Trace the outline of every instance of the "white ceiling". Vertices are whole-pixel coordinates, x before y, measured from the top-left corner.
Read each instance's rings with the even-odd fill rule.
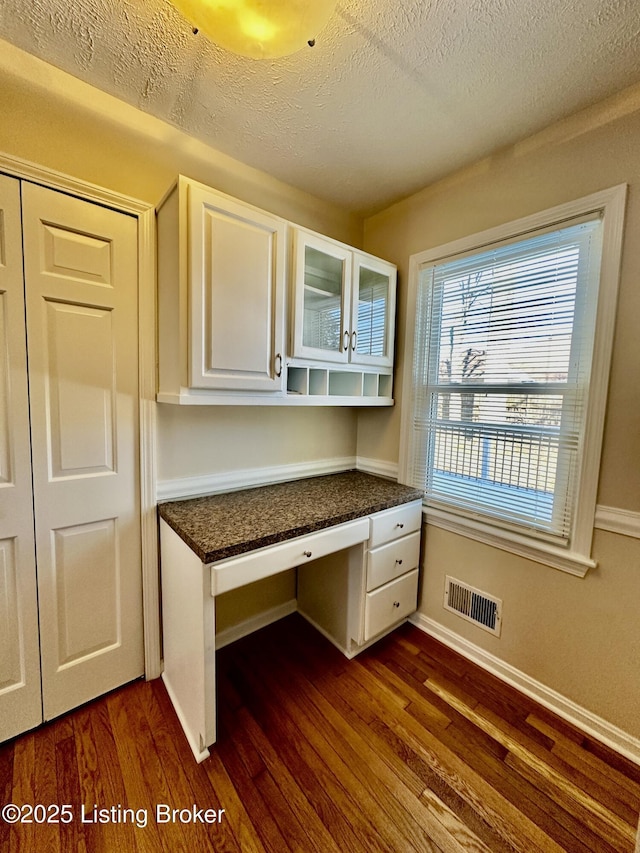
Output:
[[[257,61],[234,56],[195,34],[168,0],[1,0],[0,37],[91,84],[177,126],[219,150],[295,186],[363,215],[375,211],[447,174],[640,80],[640,0],[339,0],[336,12],[314,46],[279,60]]]

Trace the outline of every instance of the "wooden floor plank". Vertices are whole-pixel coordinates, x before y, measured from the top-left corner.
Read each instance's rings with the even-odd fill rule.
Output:
[[[180,848],[187,846],[183,834],[175,824],[163,825],[162,832],[153,816],[158,803],[167,802],[167,782],[158,770],[157,757],[153,755],[153,742],[148,725],[141,715],[128,709],[135,709],[139,701],[140,690],[118,690],[106,698],[108,714],[116,745],[118,761],[126,794],[126,805],[135,810],[143,809],[150,817],[147,826],[137,832],[135,838],[137,850],[143,853],[150,853]]]
[[[574,742],[570,741],[569,752],[565,751],[550,738],[550,748],[542,747],[536,738],[532,738],[522,729],[513,727],[510,722],[500,717],[482,705],[478,705],[475,709],[507,735],[519,743],[564,778],[571,781],[578,789],[584,792],[625,821],[630,824],[634,823],[640,809],[640,798],[632,796],[630,787],[632,783],[629,779],[626,785],[614,786],[604,774],[598,774],[595,768],[590,768],[581,751]]]
[[[349,755],[349,766],[365,787],[373,776],[386,787],[386,792],[376,786],[372,793],[393,824],[405,825],[405,832],[409,838],[416,828],[408,825],[407,818],[418,817],[417,835],[413,837],[416,849],[428,850],[430,838],[443,849],[484,850],[489,849],[441,803],[439,809],[433,808],[433,804],[424,804],[411,795],[404,785],[399,786],[395,768],[385,764],[371,744],[371,732],[366,730],[361,740],[354,742],[351,728],[336,711],[330,696],[325,698],[322,691],[318,691],[311,682],[300,677],[298,685],[304,695],[305,707],[305,716],[309,716],[316,727],[327,730],[327,740],[332,741],[338,738],[341,754]],[[383,691],[379,697],[395,713],[398,709]],[[278,672],[290,671],[287,659],[279,659]],[[420,834],[420,827],[427,830],[427,838]],[[344,681],[347,676],[343,674],[339,680]],[[398,844],[398,838],[392,842]]]
[[[537,787],[546,793],[572,815],[579,818],[587,827],[604,839],[609,837],[613,850],[622,849],[636,838],[630,826],[602,803],[589,796],[569,778],[522,743],[521,739],[513,737],[511,733],[492,721],[482,710],[481,706],[476,704],[475,708],[468,707],[439,682],[432,678],[425,683],[427,687],[437,693],[444,701],[505,748],[510,754],[506,762],[517,768],[520,773]]]
[[[265,703],[262,708],[261,724],[273,743],[278,743],[280,754],[289,770],[304,788],[307,797],[341,849],[345,851],[360,851],[364,844],[370,851],[385,851],[385,847],[380,846],[374,829],[364,816],[357,801],[352,798],[322,759],[322,739],[318,737],[305,738],[293,719],[286,714],[279,705]]]
[[[84,842],[89,853],[111,849],[120,843],[132,850],[137,850],[137,817],[123,810],[131,805],[127,800],[116,750],[100,736],[105,727],[100,723],[106,715],[106,708],[101,702],[98,708],[93,703],[80,709],[74,716],[74,725],[79,783],[81,799],[79,804]],[[115,809],[114,818],[107,812],[104,816],[102,810]]]
[[[28,734],[0,745],[0,793],[5,803],[30,804],[50,800],[71,804],[77,817],[70,825],[0,824],[0,853],[112,853],[175,853],[414,853],[632,853],[640,802],[640,767],[408,624],[350,661],[296,614],[225,648],[217,654],[219,740],[203,764],[196,764],[161,681],[136,682]],[[149,825],[82,823],[78,818],[82,805],[145,809]],[[188,814],[191,807],[224,809],[219,825],[183,821],[157,825],[154,809],[159,802]]]
[[[362,846],[356,849],[378,850],[382,853],[393,853],[397,848],[399,837],[394,827],[380,820],[380,809],[370,789],[371,783],[366,787],[358,786],[351,762],[346,761],[342,743],[339,748],[332,731],[327,738],[324,724],[319,726],[307,716],[308,708],[298,685],[293,682],[287,668],[277,661],[277,679],[265,670],[258,681],[253,676],[253,660],[244,671],[245,680],[264,701],[269,694],[277,700],[278,715],[295,718],[297,731],[293,736],[302,743],[308,742],[328,772],[328,781],[336,799],[347,812],[362,840]],[[365,748],[366,744],[358,738],[355,747],[356,752]],[[353,797],[345,796],[347,791],[356,791]],[[306,750],[305,756],[308,761],[313,759]],[[273,660],[274,656],[271,649],[268,656]]]
[[[383,724],[420,757],[438,776],[455,790],[456,794],[469,804],[506,842],[518,850],[535,851],[539,850],[558,851],[562,849],[524,814],[520,812],[503,795],[484,780],[473,767],[451,749],[450,742],[445,744],[442,739],[421,726],[408,715],[399,720],[379,708],[377,715],[379,722]],[[349,691],[348,702],[353,704],[357,702],[357,694]],[[475,750],[469,753],[477,760],[479,751]],[[357,719],[352,718],[352,725],[357,726]],[[375,698],[370,696],[367,702],[375,702]]]
[[[528,720],[531,726],[545,733],[551,742],[551,751],[567,763],[579,770],[586,775],[590,775],[601,787],[606,788],[620,800],[628,805],[630,809],[636,813],[640,810],[640,785],[627,775],[622,773],[609,763],[593,754],[590,750],[583,748],[579,742],[568,736],[534,714],[530,714]]]
[[[70,806],[75,810],[83,800],[80,784],[78,765],[78,755],[73,724],[67,727],[61,727],[56,730],[57,739],[56,748],[56,772],[59,804]],[[82,823],[77,819],[77,812],[74,819],[68,822],[64,822],[59,825],[60,839],[60,846],[62,851],[73,851],[73,853],[86,853],[86,845]],[[74,716],[68,715],[67,720],[71,721]],[[68,735],[63,738],[63,732]]]

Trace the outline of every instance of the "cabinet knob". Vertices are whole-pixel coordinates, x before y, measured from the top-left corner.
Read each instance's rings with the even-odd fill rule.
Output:
[[[403,561],[402,559],[396,559],[395,561],[397,565],[402,565]]]
[[[303,553],[305,557],[309,558],[312,556],[312,552],[310,551],[304,551]]]
[[[396,601],[394,601],[393,604],[394,608],[399,608],[400,606],[400,602]]]
[[[404,527],[404,523],[397,523],[396,526],[397,527],[401,529],[405,528]]]

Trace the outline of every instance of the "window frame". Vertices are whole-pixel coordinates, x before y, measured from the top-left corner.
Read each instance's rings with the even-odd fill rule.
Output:
[[[408,321],[404,349],[404,365],[401,422],[399,480],[413,486],[411,469],[414,410],[414,363],[416,330],[421,326],[416,311],[420,272],[423,267],[446,261],[460,254],[486,251],[494,244],[508,240],[525,239],[530,232],[562,225],[568,220],[599,213],[602,219],[602,249],[590,379],[584,422],[584,434],[572,524],[567,547],[548,541],[533,531],[528,535],[460,508],[431,504],[425,499],[423,511],[429,523],[581,577],[596,564],[591,555],[602,442],[614,331],[621,260],[627,185],[623,184],[415,254],[410,257],[407,312]]]

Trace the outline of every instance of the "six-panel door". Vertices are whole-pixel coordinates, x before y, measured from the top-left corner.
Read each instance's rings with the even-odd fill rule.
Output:
[[[137,222],[133,217],[25,182],[23,186],[23,217],[34,497],[44,718],[49,719],[143,673],[142,592],[139,496],[137,312]]]
[[[0,742],[35,726],[42,720],[33,509],[31,474],[26,348],[19,180],[0,175]]]

